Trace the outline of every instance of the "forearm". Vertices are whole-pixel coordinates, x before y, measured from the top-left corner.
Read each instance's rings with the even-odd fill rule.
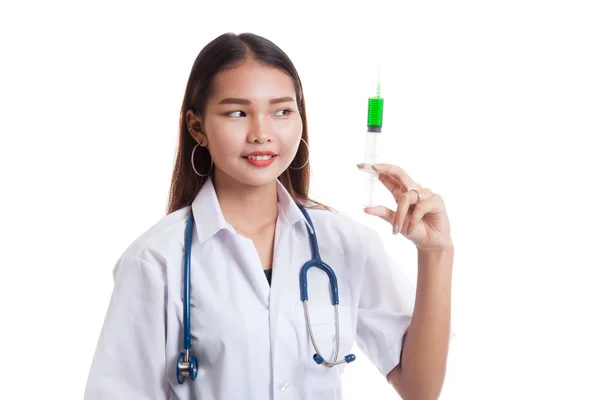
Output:
[[[401,363],[389,374],[388,379],[393,386],[404,400],[422,400],[437,399],[442,389],[445,376],[450,333],[450,314],[452,269],[454,249],[450,248],[446,250],[432,253],[418,252],[418,271],[415,307],[403,348]]]

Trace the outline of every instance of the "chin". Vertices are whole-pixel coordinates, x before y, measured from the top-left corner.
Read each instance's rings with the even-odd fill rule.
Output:
[[[239,181],[244,183],[248,185],[257,187],[272,184],[281,174],[278,169],[273,169],[269,171],[254,171],[250,170],[244,171],[243,175],[240,177]]]
[[[275,166],[271,166],[262,170],[258,170],[252,167],[237,171],[231,171],[231,173],[227,173],[223,172],[221,176],[227,180],[231,180],[237,182],[242,185],[246,186],[259,187],[271,184],[281,175],[278,168],[269,168]]]

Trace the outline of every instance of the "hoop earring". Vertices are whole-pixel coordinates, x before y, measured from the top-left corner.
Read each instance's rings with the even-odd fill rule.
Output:
[[[193,148],[191,158],[191,164],[194,171],[197,175],[203,177],[208,177],[210,174],[213,166],[213,162],[211,157],[211,164],[209,168],[209,170],[207,174],[200,174],[196,169],[194,162],[194,155],[196,148],[200,145],[199,143]]]
[[[302,166],[298,168],[296,167],[292,167],[290,163],[290,165],[289,168],[295,170],[300,170],[304,168],[307,164],[309,160],[309,153],[305,162]],[[305,138],[301,138],[301,141],[305,144],[307,148],[307,152],[310,153],[309,147],[307,143],[304,139]]]

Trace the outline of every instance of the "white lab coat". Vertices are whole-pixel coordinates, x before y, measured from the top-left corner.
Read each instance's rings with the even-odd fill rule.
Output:
[[[176,379],[176,363],[183,346],[183,295],[182,284],[184,233],[190,206],[169,214],[137,239],[124,253],[114,269],[114,289],[92,363],[85,393],[86,400],[128,399],[188,399],[217,400],[249,399],[324,400],[341,398],[340,376],[347,364],[329,369],[312,361],[314,352],[305,322],[299,287],[299,272],[303,264],[311,258],[307,222],[282,184],[277,182],[279,209],[275,238],[272,283],[270,288],[252,241],[239,235],[224,219],[211,180],[202,188],[191,206],[196,220],[191,257],[191,325],[192,351],[200,361],[197,380],[193,382],[188,379],[181,386]],[[409,325],[414,306],[415,288],[388,256],[376,232],[337,213],[323,210],[308,209],[314,224],[322,259],[334,269],[339,285],[340,359],[350,353],[355,341],[384,376],[400,361],[402,337]],[[328,361],[333,356],[335,323],[327,275],[318,268],[311,268],[308,275],[309,306],[311,323],[321,353]]]

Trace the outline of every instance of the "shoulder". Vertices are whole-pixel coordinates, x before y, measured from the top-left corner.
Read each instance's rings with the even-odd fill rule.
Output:
[[[124,251],[120,259],[134,259],[139,261],[143,264],[156,268],[160,268],[165,265],[169,255],[179,251],[183,248],[185,230],[187,218],[189,216],[190,206],[172,212],[150,226],[135,239]]]

